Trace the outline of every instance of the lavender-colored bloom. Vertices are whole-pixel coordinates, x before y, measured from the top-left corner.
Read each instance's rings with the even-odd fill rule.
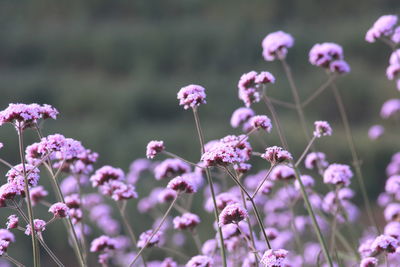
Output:
[[[324,121],[314,121],[315,129],[313,133],[316,138],[319,138],[323,136],[328,136],[332,135],[332,129],[328,122]]]
[[[97,226],[105,233],[108,235],[110,235],[114,236],[119,233],[120,233],[120,226],[119,222],[110,217],[106,217],[108,216],[100,218],[98,221],[96,221]]]
[[[378,266],[378,259],[373,257],[369,257],[362,259],[360,263],[360,267],[374,267]]]
[[[377,202],[380,207],[384,207],[390,203],[391,201],[392,203],[392,197],[388,194],[386,192],[382,192],[378,197]]]
[[[177,99],[179,100],[179,105],[184,106],[184,109],[193,108],[200,106],[200,104],[205,104],[206,102],[205,98],[206,100],[205,88],[199,85],[197,85],[191,84],[180,89],[180,90],[177,95]]]
[[[17,215],[13,214],[14,215],[10,215],[7,219],[7,222],[6,223],[7,229],[13,229],[18,227],[19,219]]]
[[[349,65],[346,61],[342,60],[336,60],[332,62],[331,62],[329,66],[329,70],[333,73],[344,74],[349,73],[351,69]]]
[[[385,16],[381,16],[367,32],[365,38],[367,42],[372,43],[376,41],[378,39],[385,36],[390,36],[393,32],[394,27],[397,23],[398,19],[396,15],[383,15]]]
[[[22,164],[18,164],[9,170],[6,174],[7,179],[8,183],[16,185],[20,191],[23,191],[25,186],[24,169]],[[30,186],[35,186],[38,184],[39,178],[39,169],[34,166],[29,164],[25,164],[25,172],[30,174],[27,177],[29,187]]]
[[[266,267],[283,267],[285,266],[286,258],[289,252],[287,250],[281,249],[270,249],[265,252],[262,257],[261,262]]]
[[[382,106],[380,114],[383,119],[387,119],[395,115],[400,113],[400,99],[389,99],[391,100],[387,100]]]
[[[260,72],[256,77],[254,82],[257,84],[264,84],[273,83],[275,82],[275,78],[270,72],[264,71],[262,72]]]
[[[400,175],[391,175],[386,182],[385,187],[385,191],[389,194],[397,194],[400,190]]]
[[[271,120],[265,115],[257,115],[250,118],[249,122],[252,127],[256,129],[263,129],[268,132],[271,132],[272,126]]]
[[[239,203],[239,198],[234,194],[228,192],[225,192],[221,193],[216,196],[216,200],[217,208],[220,210],[222,210],[229,204]],[[210,212],[213,211],[213,201],[211,197],[207,199],[206,206],[206,210]]]
[[[226,166],[230,164],[236,163],[241,161],[241,160],[235,149],[235,148],[228,144],[220,142],[218,142],[211,147],[209,151],[207,151],[202,155],[201,159],[205,164],[207,166],[214,166],[219,165]]]
[[[315,184],[315,180],[309,175],[301,175],[300,178],[304,186],[304,187],[309,188],[313,187]],[[300,190],[300,184],[297,179],[294,183],[295,188],[298,190]]]
[[[150,169],[152,162],[147,159],[138,159],[134,161],[130,164],[129,171],[126,177],[127,181],[131,184],[135,184],[138,181],[141,174],[143,172],[149,169]]]
[[[175,229],[179,229],[183,230],[188,229],[192,229],[197,226],[200,222],[200,218],[196,214],[190,213],[185,213],[181,216],[178,216],[173,219],[173,224]]]
[[[238,93],[239,99],[241,99],[244,103],[246,107],[251,107],[249,106],[253,103],[259,102],[261,98],[261,95],[259,91],[255,82],[256,79],[258,74],[254,71],[252,71],[242,75],[238,83]]]
[[[385,208],[384,212],[384,216],[386,220],[386,221],[390,221],[395,220],[399,218],[400,218],[400,203],[391,203]]]
[[[148,143],[146,150],[146,155],[148,159],[153,159],[157,154],[163,152],[161,151],[165,150],[164,142],[163,141],[159,141],[153,140]]]
[[[20,195],[24,195],[24,191],[22,190],[21,192],[21,188],[15,185],[10,183],[6,183],[0,187],[0,198],[3,202],[4,200],[4,207],[5,205],[5,200],[10,199],[14,199],[15,196]]]
[[[133,185],[127,184],[121,181],[115,180],[110,180],[109,182],[105,182],[104,184],[99,187],[100,191],[103,195],[107,195],[112,197],[115,201],[125,200],[135,198],[139,197],[138,196],[137,191],[136,193],[135,188]]]
[[[370,127],[368,131],[368,135],[371,140],[375,140],[382,136],[384,133],[384,127],[381,125],[374,125]]]
[[[11,103],[6,109],[0,112],[0,126],[6,123],[16,123],[18,127],[26,128],[31,127],[40,119],[45,119],[49,118],[56,119],[58,112],[56,109],[49,105],[45,105],[41,106],[37,104],[24,104],[16,103],[18,104]]]
[[[195,193],[197,190],[197,188],[187,179],[181,176],[177,176],[168,183],[167,187],[173,190],[180,192],[184,192],[189,194],[191,193]]]
[[[399,44],[400,42],[400,26],[397,26],[394,31],[392,36],[391,39],[394,43]]]
[[[160,203],[164,203],[173,201],[176,197],[177,196],[177,192],[176,191],[169,188],[165,188],[158,194],[157,198]]]
[[[152,238],[153,230],[148,230],[144,232],[139,236],[139,239],[137,243],[137,247],[139,248],[148,247],[152,247],[159,243],[162,235],[163,233],[160,231],[156,232]],[[151,241],[150,239],[151,236]]]
[[[292,47],[294,43],[294,41],[293,37],[289,34],[282,31],[279,31],[268,34],[263,40],[262,43],[263,52],[263,56],[266,61],[272,61],[276,59],[281,59],[285,58],[288,50],[288,48]]]
[[[291,167],[284,165],[278,165],[271,171],[270,176],[269,176],[272,181],[281,180],[290,180],[295,178],[295,171]]]
[[[319,166],[323,168],[327,167],[328,166],[328,162],[326,161],[326,157],[325,153],[321,152],[311,152],[306,156],[305,163],[305,167],[308,169],[313,169]]]
[[[172,258],[165,258],[161,263],[159,266],[162,267],[178,267],[177,263],[175,261],[174,262]]]
[[[95,239],[91,242],[90,251],[93,252],[99,252],[113,250],[115,249],[117,245],[115,240],[112,238],[108,236],[104,235],[101,236]]]
[[[0,240],[4,240],[10,242],[15,242],[15,237],[13,233],[6,229],[0,229]]]
[[[210,257],[202,255],[198,255],[193,257],[187,262],[185,266],[188,267],[212,267],[214,263],[213,259]]]
[[[49,212],[53,214],[55,216],[53,217],[62,218],[68,216],[69,210],[69,208],[65,203],[59,202],[54,204],[49,208]]]
[[[210,239],[206,241],[205,241],[202,246],[201,250],[202,254],[207,255],[212,255],[216,250],[218,246],[216,239]]]
[[[392,221],[387,224],[384,229],[384,234],[387,235],[391,236],[397,239],[399,239],[400,237],[400,222],[396,221]]]
[[[324,179],[324,183],[339,185],[349,186],[350,185],[350,181],[353,176],[353,174],[349,166],[347,165],[342,164],[338,164],[334,163],[336,164],[332,164],[325,170],[323,175]]]
[[[279,231],[275,228],[274,227],[270,227],[265,229],[265,232],[269,240],[271,240],[271,241],[276,239],[279,235]]]
[[[166,159],[156,166],[154,170],[154,174],[156,179],[159,180],[167,178],[171,178],[175,176],[190,172],[191,170],[190,166],[185,162],[179,159]]]
[[[39,219],[35,219],[33,223],[35,231],[35,233],[39,234],[43,232],[44,231],[46,226],[46,222],[43,220]],[[25,233],[26,235],[30,235],[31,233],[31,226],[29,223],[26,227]]]
[[[386,71],[386,75],[389,80],[394,80],[400,73],[400,63],[395,63],[397,64],[391,64],[387,67]]]
[[[373,252],[373,249],[372,251],[371,246],[372,242],[373,244],[374,238],[369,238],[365,240],[363,240],[363,241],[358,248],[358,251],[360,255],[364,258],[367,257],[372,256]]]
[[[392,65],[400,65],[400,48],[398,49],[393,52],[392,53],[389,60],[389,64]]]
[[[236,128],[245,123],[252,117],[256,114],[255,113],[251,108],[243,107],[239,107],[241,108],[236,109],[233,113],[230,120],[230,123],[233,128]]]
[[[331,63],[334,61],[339,60],[343,60],[343,50],[341,46],[335,43],[331,43],[327,42],[328,43],[316,44],[315,44],[311,49],[309,53],[309,60],[311,64],[320,67],[329,68]]]
[[[70,208],[79,208],[81,205],[81,199],[79,195],[77,194],[73,194],[65,197],[65,201],[66,205]]]
[[[4,240],[0,240],[0,256],[1,256],[5,253],[6,253],[10,242]]]
[[[118,168],[115,168],[108,165],[106,165],[97,170],[94,175],[93,174],[90,178],[93,187],[98,187],[99,185],[103,185],[103,184],[112,180],[115,180],[120,181],[125,179],[124,173],[122,169]]]
[[[48,193],[44,188],[43,186],[37,186],[30,189],[30,198],[33,206],[34,205],[35,205],[41,201],[42,199],[48,195]]]
[[[291,154],[287,151],[280,147],[275,146],[271,147],[266,148],[265,153],[260,156],[265,159],[274,165],[275,164],[280,163],[291,160],[293,159]]]
[[[374,240],[371,245],[371,250],[375,253],[379,253],[384,251],[390,253],[394,253],[396,249],[399,245],[398,243],[399,241],[392,237],[387,235],[381,235],[377,237]]]
[[[219,216],[219,225],[222,226],[228,224],[234,223],[238,223],[248,217],[248,213],[247,212],[240,204],[236,203],[232,204],[230,204],[225,207],[222,211]]]

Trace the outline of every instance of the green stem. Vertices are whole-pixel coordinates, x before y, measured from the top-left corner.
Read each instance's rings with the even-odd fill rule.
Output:
[[[206,175],[208,182],[212,199],[213,200],[214,212],[215,221],[217,222],[217,227],[220,245],[221,251],[221,255],[223,263],[223,266],[225,267],[227,266],[226,255],[224,240],[221,228],[219,225],[219,216],[218,209],[216,201],[216,197],[212,179],[210,171],[208,167],[206,169]],[[196,108],[193,108],[193,112],[197,131],[201,148],[201,155],[204,154],[205,150],[204,145],[204,138],[201,126],[199,117]]]
[[[258,192],[261,188],[262,186],[268,178],[271,172],[276,165],[274,163],[269,169],[267,173],[261,182],[260,182],[255,191],[251,197],[253,199],[254,199]]]
[[[20,157],[23,169],[24,180],[25,194],[28,212],[29,222],[31,229],[32,232],[31,237],[32,242],[33,258],[34,265],[35,267],[40,266],[40,263],[38,258],[39,252],[36,239],[36,230],[34,226],[34,217],[30,195],[29,187],[28,178],[26,175],[26,170],[24,154],[23,134],[23,130],[21,126],[19,124],[18,126],[18,133],[19,149]]]
[[[179,193],[171,203],[169,207],[164,215],[161,220],[159,224],[156,229],[155,229],[147,240],[145,244],[140,250],[133,260],[129,265],[131,267],[134,265],[134,264],[142,254],[144,250],[148,245],[151,241],[154,236],[155,236],[162,226],[166,219],[173,207],[179,196]]]
[[[377,231],[380,235],[381,232],[375,217],[373,214],[372,208],[369,200],[366,188],[363,175],[361,169],[360,162],[351,131],[349,122],[343,101],[339,91],[335,83],[332,83],[331,87],[334,94],[335,98],[339,111],[344,127],[347,140],[350,150],[354,167],[356,172],[356,177],[357,177],[362,196],[369,220],[371,224],[375,225]]]

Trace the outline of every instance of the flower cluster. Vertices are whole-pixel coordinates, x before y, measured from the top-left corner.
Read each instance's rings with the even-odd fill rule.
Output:
[[[260,86],[276,82],[275,81],[275,77],[269,72],[265,72],[257,73],[256,71],[252,71],[242,75],[238,83],[238,89],[239,89],[238,93],[239,99],[243,101],[246,107],[250,107],[251,104],[259,102],[261,98]]]
[[[286,57],[288,50],[288,48],[292,47],[294,44],[294,38],[289,34],[282,31],[279,31],[268,34],[264,39],[263,38],[262,45],[263,50],[262,54],[265,60],[268,61],[272,61],[276,59],[282,59]]]
[[[326,42],[328,43],[315,44],[311,49],[309,53],[309,60],[311,64],[320,67],[327,68],[330,72],[335,73],[341,74],[350,72],[350,67],[344,59],[343,50],[341,46],[335,43],[330,43]]]

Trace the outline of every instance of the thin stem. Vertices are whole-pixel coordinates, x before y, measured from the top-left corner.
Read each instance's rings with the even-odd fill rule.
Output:
[[[221,250],[221,254],[223,265],[225,267],[227,266],[226,255],[224,240],[221,228],[219,225],[219,214],[217,205],[216,201],[216,197],[215,193],[212,179],[210,171],[208,167],[206,167],[206,175],[208,182],[212,199],[213,200],[214,214],[215,220],[217,224],[217,227],[220,245]],[[199,117],[196,108],[193,108],[193,113],[195,121],[197,131],[201,148],[201,155],[205,153],[204,142],[204,138],[201,126]]]
[[[18,261],[7,254],[2,254],[4,255],[0,256],[8,260],[16,265],[16,266],[21,267],[25,267],[25,265],[24,265]]]
[[[171,157],[176,158],[185,162],[192,166],[197,167],[203,169],[205,168],[201,166],[200,166],[197,164],[187,160],[175,154],[165,150],[161,152],[166,155]]]
[[[314,135],[311,140],[309,142],[307,146],[297,161],[296,160],[295,167],[299,167],[298,166],[302,161],[305,156],[308,152],[316,138]]]
[[[280,100],[270,97],[271,102],[278,105],[288,108],[294,109],[297,107],[292,103],[291,103]]]
[[[267,173],[261,182],[260,182],[255,191],[251,197],[253,199],[254,199],[258,192],[261,188],[262,186],[268,178],[273,169],[276,165],[274,164],[272,164]]]
[[[347,140],[350,150],[354,167],[356,172],[356,177],[357,177],[365,207],[371,224],[375,225],[376,228],[379,234],[380,230],[378,224],[374,215],[372,209],[368,196],[360,164],[360,162],[351,131],[349,122],[348,118],[342,98],[338,89],[337,88],[335,83],[332,83],[331,87],[334,94],[335,98],[339,111],[344,127]]]
[[[202,247],[200,239],[198,234],[196,230],[194,229],[191,231],[193,239],[195,243],[197,249],[199,253],[200,255],[201,253],[201,247]]]
[[[18,129],[18,133],[19,149],[20,157],[23,169],[24,181],[24,187],[25,193],[28,212],[29,222],[33,234],[31,234],[33,257],[34,266],[40,266],[40,263],[38,258],[39,252],[36,239],[36,230],[34,226],[34,217],[30,195],[28,178],[26,175],[26,170],[24,154],[23,134],[23,130],[21,126],[19,124]]]
[[[323,84],[309,96],[306,100],[301,103],[301,105],[304,109],[309,104],[318,96],[324,91],[328,88],[335,79],[336,77],[332,75],[332,76],[329,77],[327,81]]]
[[[156,229],[155,229],[147,240],[143,247],[140,250],[133,260],[129,265],[131,267],[132,267],[134,263],[138,260],[139,257],[151,241],[154,236],[155,236],[162,226],[166,219],[173,207],[179,196],[179,194],[178,194],[171,203],[169,207],[164,215],[161,220],[159,224]]]
[[[339,187],[336,187],[335,192],[335,197],[334,201],[337,202],[337,207],[335,207],[334,216],[331,231],[330,252],[334,251],[335,243],[335,233],[337,229],[336,230],[337,224],[337,218],[339,210],[339,205],[340,200],[338,196],[339,191]]]
[[[256,218],[260,227],[266,242],[268,249],[272,249],[269,239],[265,231],[265,228],[263,224],[262,220],[255,203],[253,199],[252,199],[250,195],[244,187],[231,171],[226,167],[225,168],[225,169],[228,174],[240,188],[244,194],[245,194],[252,205],[252,207],[256,216]]]
[[[13,166],[5,160],[4,160],[0,158],[0,162],[2,163],[11,169],[14,169],[14,166]]]
[[[241,229],[239,225],[240,224],[236,224],[237,227],[240,233],[244,238],[248,244],[248,245],[254,254],[255,254],[256,258],[256,263],[258,266],[258,262],[257,259],[260,260],[260,255],[259,255],[257,250],[254,245],[248,238],[246,235]]]

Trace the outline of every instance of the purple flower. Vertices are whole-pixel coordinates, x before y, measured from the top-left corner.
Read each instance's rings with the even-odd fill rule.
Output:
[[[165,188],[158,194],[157,198],[160,203],[164,203],[173,201],[176,197],[177,196],[177,192],[176,191],[169,188]]]
[[[38,234],[42,233],[45,229],[46,225],[46,222],[44,220],[38,219],[34,219],[33,225],[34,225],[35,232]],[[26,235],[30,235],[31,233],[31,226],[29,223],[26,227],[25,233]]]
[[[367,42],[372,43],[376,41],[378,39],[385,36],[390,36],[393,32],[394,27],[397,23],[397,19],[398,19],[396,15],[383,15],[385,16],[381,16],[367,32],[365,38]]]
[[[191,193],[195,193],[197,190],[197,188],[187,179],[181,176],[177,176],[168,183],[167,187],[173,190],[180,192],[184,192],[189,194]]]
[[[387,67],[386,71],[386,75],[389,80],[392,80],[396,78],[399,73],[400,75],[400,63],[395,62],[397,63],[393,64],[391,64]]]
[[[205,241],[202,246],[201,251],[204,255],[212,255],[217,248],[218,244],[216,240],[214,239],[210,239],[206,241]]]
[[[264,72],[260,72],[256,77],[254,82],[257,84],[264,84],[273,83],[275,82],[275,78],[271,73],[267,71],[262,71]]]
[[[192,84],[185,87],[181,88],[177,95],[177,99],[179,100],[179,105],[184,106],[184,109],[193,108],[200,106],[200,104],[205,104],[206,102],[205,98],[206,100],[205,88],[199,85],[196,85]]]
[[[399,244],[397,240],[394,238],[390,236],[386,235],[381,235],[377,237],[374,240],[371,245],[371,250],[375,253],[379,254],[379,253],[384,251],[390,253],[394,253]]]
[[[289,161],[293,159],[291,154],[287,151],[280,147],[274,146],[272,147],[267,147],[264,154],[261,155],[262,158],[268,161],[272,164],[283,163],[281,162]]]
[[[383,119],[388,119],[388,118],[393,116],[396,114],[400,113],[400,99],[389,99],[391,100],[387,100],[382,106],[380,114]]]
[[[90,251],[93,252],[97,252],[113,250],[115,249],[117,245],[115,240],[112,238],[108,236],[104,235],[101,236],[95,239],[91,242]]]
[[[234,147],[233,148],[230,144],[219,142],[218,142],[211,147],[209,151],[207,151],[202,155],[201,159],[205,164],[207,166],[212,166],[219,165],[226,166],[230,164],[236,163],[241,161]]]
[[[129,172],[126,177],[128,182],[129,183],[134,184],[139,180],[140,176],[142,173],[143,172],[150,169],[152,164],[148,159],[139,159],[135,160],[131,163],[129,168]]]
[[[328,162],[326,161],[326,157],[325,153],[321,152],[311,152],[306,156],[305,163],[305,167],[308,169],[313,169],[319,166],[323,168],[327,167],[328,166]]]
[[[245,219],[249,216],[247,212],[240,204],[236,203],[233,204],[228,204],[222,211],[219,216],[219,225],[221,226],[233,223],[237,223],[236,224]]]
[[[268,132],[271,132],[272,127],[271,120],[265,115],[255,115],[257,116],[253,116],[249,121],[250,124],[253,128],[258,129],[263,129]]]
[[[7,252],[7,248],[8,248],[10,242],[4,240],[0,240],[0,256],[1,256],[5,253]]]
[[[283,267],[285,266],[286,258],[289,252],[287,250],[281,249],[270,249],[265,252],[262,257],[261,262],[266,267]]]
[[[124,173],[122,169],[118,168],[116,168],[106,165],[96,171],[95,174],[90,177],[90,181],[92,182],[92,186],[94,187],[98,187],[99,185],[103,185],[103,184],[112,180],[115,180],[120,181],[125,179]]]
[[[400,175],[392,175],[394,176],[390,176],[386,182],[385,186],[385,190],[387,193],[395,195],[396,194],[399,192],[400,192]]]
[[[19,190],[23,191],[25,186],[25,182],[23,165],[19,164],[10,169],[6,174],[7,179],[8,183],[13,184],[17,186]],[[39,178],[39,169],[34,166],[29,164],[25,164],[25,171],[28,175],[27,178],[29,186],[35,186],[38,184]]]
[[[237,203],[239,202],[239,198],[235,195],[231,193],[227,192],[225,192],[218,194],[216,197],[216,201],[217,207],[219,210],[223,210],[228,204],[232,204]],[[207,200],[205,207],[206,210],[210,212],[214,211],[213,210],[213,201],[211,197]]]
[[[157,141],[153,140],[148,143],[146,150],[146,155],[148,159],[153,159],[157,154],[163,152],[161,151],[165,150],[164,142],[162,141]]]
[[[363,259],[362,259],[360,263],[360,267],[374,267],[378,266],[378,259],[377,259],[373,257],[368,257]]]
[[[32,202],[32,205],[36,205],[38,203],[45,197],[49,194],[48,193],[44,188],[43,186],[37,186],[30,189],[30,198]]]
[[[99,186],[100,191],[103,195],[107,195],[112,197],[115,201],[125,200],[135,198],[139,197],[138,196],[134,186],[117,180],[111,180],[109,181],[104,183],[103,185]]]
[[[399,239],[400,235],[400,222],[396,221],[392,221],[394,222],[390,222],[385,226],[384,230],[384,234],[387,235],[391,236],[397,239]]]
[[[269,176],[272,181],[281,180],[287,180],[294,179],[295,177],[295,171],[291,167],[284,165],[278,165],[271,171],[270,176]]]
[[[395,29],[391,39],[394,43],[399,44],[400,42],[400,26],[397,26]]]
[[[400,203],[391,203],[385,208],[384,212],[384,216],[386,220],[386,221],[390,221],[395,220],[399,218],[400,218]]]
[[[332,129],[328,122],[324,121],[314,121],[315,129],[313,133],[316,138],[319,138],[323,136],[328,136],[332,135]]]
[[[214,263],[213,259],[210,257],[202,255],[198,255],[193,257],[187,262],[185,266],[188,267],[212,267]]]
[[[348,165],[340,164],[331,164],[324,172],[323,176],[324,178],[324,183],[339,185],[349,186],[350,184],[350,180],[353,176],[353,174],[349,166]]]
[[[289,34],[282,31],[278,31],[269,34],[263,39],[262,44],[263,52],[263,56],[266,61],[272,61],[278,58],[278,59],[282,59],[286,57],[287,52],[288,48],[292,47],[294,43],[294,41],[293,37]]]
[[[301,175],[300,178],[304,186],[304,187],[308,188],[312,188],[315,184],[315,182],[313,178],[309,175]],[[300,190],[300,183],[296,180],[294,183],[295,188],[298,190]]]
[[[341,46],[335,43],[331,43],[328,42],[320,44],[315,44],[311,49],[309,53],[309,60],[311,64],[320,67],[329,68],[331,63],[337,60],[343,60],[343,50]]]
[[[61,218],[68,216],[69,210],[69,208],[65,203],[59,202],[54,204],[49,208],[49,212],[53,214],[55,218],[56,217]]]
[[[185,162],[179,159],[166,159],[157,165],[154,170],[154,174],[156,179],[159,180],[167,178],[171,178],[185,173],[189,173],[191,170],[190,165],[189,165]]]
[[[185,213],[181,216],[178,216],[173,219],[173,224],[175,229],[179,229],[183,230],[188,229],[192,229],[197,226],[200,222],[200,218],[196,214],[190,213]]]
[[[374,125],[370,127],[368,131],[368,135],[371,140],[375,140],[382,136],[384,133],[384,127],[380,125]]]
[[[15,242],[15,237],[13,233],[6,229],[0,229],[0,240],[4,240],[10,242]]]
[[[236,109],[233,113],[230,120],[230,123],[233,128],[236,128],[245,123],[252,117],[256,114],[255,113],[251,108],[243,107],[239,107],[241,108]]]
[[[160,231],[159,231],[153,235],[155,236],[153,236],[150,241],[150,238],[153,234],[153,230],[148,230],[144,232],[139,236],[139,239],[137,243],[137,247],[139,248],[143,248],[144,246],[148,247],[152,247],[159,243],[160,241],[160,239],[163,233]]]
[[[400,65],[400,48],[398,49],[393,52],[392,53],[389,60],[389,64],[392,65]]]
[[[332,62],[331,62],[329,66],[329,70],[333,73],[343,74],[348,73],[349,73],[351,69],[349,65],[346,61],[342,60],[336,60]]]
[[[7,228],[8,229],[13,229],[18,227],[19,220],[18,216],[14,214],[15,215],[10,215],[7,219],[7,224],[6,222]]]
[[[20,188],[15,185],[10,183],[6,183],[0,187],[0,198],[3,202],[4,200],[4,207],[5,205],[5,200],[10,199],[15,199],[13,198],[17,195],[24,195],[24,191]]]
[[[256,79],[258,74],[254,71],[252,71],[242,75],[238,83],[238,87],[239,91],[238,90],[239,99],[241,99],[248,108],[253,103],[259,102],[261,98],[261,95],[259,91],[255,82]]]

